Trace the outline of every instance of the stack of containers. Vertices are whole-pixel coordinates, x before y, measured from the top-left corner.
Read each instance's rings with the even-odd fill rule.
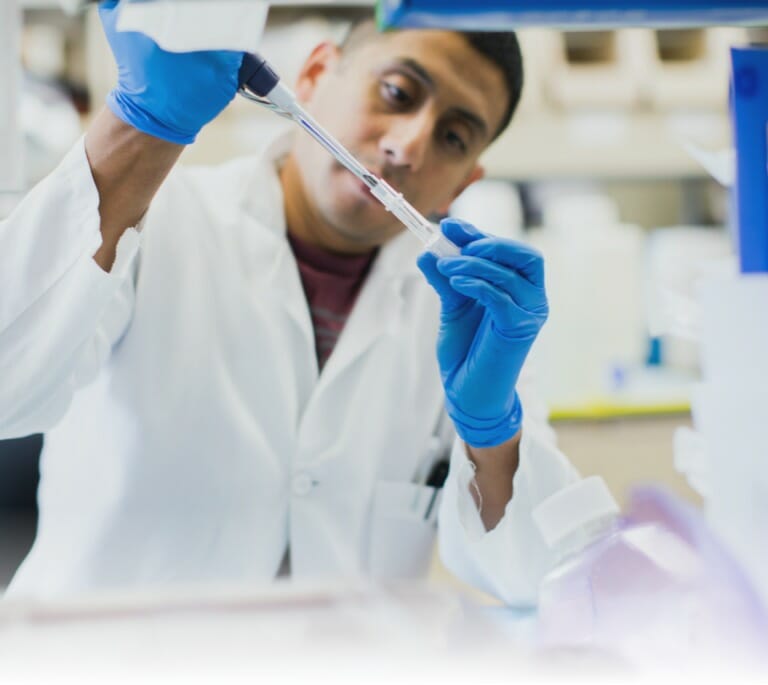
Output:
[[[768,170],[766,131],[768,121],[768,49],[752,48],[733,51],[734,77],[733,101],[738,167],[735,199],[741,273],[736,277],[709,282],[701,292],[702,330],[702,368],[704,381],[694,401],[694,422],[705,440],[712,482],[706,502],[707,515],[712,526],[730,546],[758,588],[764,604],[768,606],[768,545],[765,540],[768,527],[768,354]]]

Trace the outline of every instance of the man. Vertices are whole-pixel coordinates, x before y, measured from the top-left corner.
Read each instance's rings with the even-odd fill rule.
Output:
[[[438,510],[442,559],[458,576],[512,603],[531,603],[550,557],[531,520],[532,507],[576,476],[554,445],[543,412],[528,396],[520,368],[547,314],[541,257],[528,248],[455,221],[443,222],[444,234],[463,249],[463,256],[438,260],[421,248],[355,179],[304,134],[279,142],[263,158],[240,160],[212,169],[172,169],[182,149],[234,97],[241,54],[230,52],[166,53],[141,34],[115,32],[116,2],[103,2],[99,10],[119,69],[119,82],[83,140],[2,226],[0,305],[0,431],[6,436],[48,431],[41,466],[39,531],[33,549],[8,590],[13,594],[47,594],[178,581],[253,581],[290,573],[294,578],[369,575],[404,578],[426,572]],[[426,215],[444,210],[465,187],[482,176],[477,157],[508,123],[521,93],[521,61],[515,36],[418,31],[378,35],[369,22],[356,28],[342,48],[325,43],[313,49],[294,87],[302,103],[368,167],[385,178]],[[435,505],[436,467],[450,454],[450,470],[439,507]]]

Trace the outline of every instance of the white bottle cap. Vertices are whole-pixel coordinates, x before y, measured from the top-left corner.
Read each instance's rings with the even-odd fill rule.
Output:
[[[620,508],[601,477],[593,476],[581,480],[557,492],[546,499],[534,509],[532,516],[548,547],[553,548],[568,537],[601,519],[618,515]]]

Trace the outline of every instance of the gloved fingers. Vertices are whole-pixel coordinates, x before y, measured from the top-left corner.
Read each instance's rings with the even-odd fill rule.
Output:
[[[451,289],[447,278],[441,274],[437,268],[437,256],[427,250],[417,257],[417,265],[424,275],[427,280],[442,298],[444,294],[449,293]]]
[[[546,313],[530,312],[519,307],[506,292],[494,285],[482,279],[468,276],[452,276],[449,281],[452,287],[466,296],[476,300],[489,312],[493,322],[493,328],[498,334],[507,339],[526,340],[536,336],[546,318]]]
[[[532,308],[536,309],[546,304],[546,295],[543,288],[532,283],[516,271],[483,258],[465,256],[440,259],[437,263],[437,269],[444,276],[449,278],[453,276],[466,276],[481,279],[490,283],[505,292],[520,307],[524,309]]]
[[[437,293],[440,298],[442,304],[443,314],[448,314],[458,310],[467,303],[467,298],[459,293],[451,287],[448,277],[441,274],[437,267],[437,256],[430,252],[424,252],[417,258],[417,264],[427,280]]]
[[[535,285],[543,287],[545,282],[544,275],[544,262],[542,254],[531,247],[520,242],[498,237],[487,237],[473,242],[462,249],[463,255],[478,257],[492,261],[521,273],[525,278]]]
[[[475,241],[485,238],[486,236],[469,223],[463,221],[452,217],[441,220],[441,229],[446,237],[457,246],[461,248]]]
[[[520,315],[527,318],[527,314],[520,310],[508,294],[496,286],[480,278],[461,275],[450,277],[450,286],[467,297],[476,300],[486,307],[494,318],[501,321],[508,321],[511,312],[520,311]]]

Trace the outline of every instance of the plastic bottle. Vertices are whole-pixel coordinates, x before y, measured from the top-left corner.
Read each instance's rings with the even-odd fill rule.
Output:
[[[677,536],[654,522],[632,525],[619,516],[619,508],[601,477],[591,477],[580,481],[545,500],[532,514],[543,537],[559,561],[541,583],[539,607],[539,632],[541,644],[548,647],[586,647],[615,654],[638,666],[673,665],[689,656],[696,643],[697,626],[703,617],[697,593],[703,569],[694,549]]]

